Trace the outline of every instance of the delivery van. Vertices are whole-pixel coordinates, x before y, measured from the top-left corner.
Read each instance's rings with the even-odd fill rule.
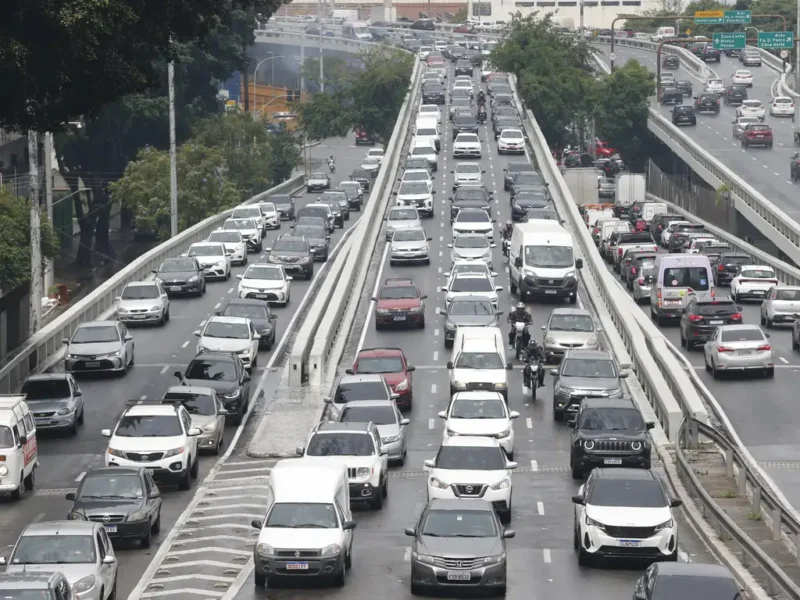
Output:
[[[34,472],[38,465],[38,451],[35,422],[27,404],[22,395],[0,395],[0,492],[10,494],[13,500],[19,500],[23,490],[32,490],[34,486]]]

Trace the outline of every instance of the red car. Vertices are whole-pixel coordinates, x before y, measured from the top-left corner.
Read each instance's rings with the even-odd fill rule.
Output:
[[[425,324],[424,307],[424,300],[428,296],[422,295],[412,280],[407,278],[387,278],[377,296],[371,299],[376,302],[376,330],[389,326],[410,327],[424,328]]]
[[[594,145],[594,156],[608,158],[618,153],[616,150],[608,146],[606,142],[599,139]],[[591,144],[588,150],[591,155],[592,152],[592,147]]]
[[[374,145],[374,139],[370,136],[364,131],[360,129],[355,129],[355,141],[356,145]]]
[[[467,23],[462,23],[457,27],[453,29],[453,33],[460,34],[470,34],[474,32],[474,28],[471,24]]]
[[[402,350],[398,348],[373,348],[360,350],[351,369],[346,370],[347,374],[381,374],[393,392],[399,396],[395,400],[398,407],[402,410],[410,410],[412,406],[413,395],[412,376],[415,367],[409,364]]]
[[[769,125],[758,123],[760,124],[748,124],[744,130],[741,139],[741,145],[745,149],[752,145],[761,145],[771,149],[773,146],[773,132]]]

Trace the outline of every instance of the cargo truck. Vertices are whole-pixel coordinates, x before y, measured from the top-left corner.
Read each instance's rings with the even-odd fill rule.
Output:
[[[615,202],[617,206],[624,207],[630,207],[634,202],[646,200],[646,182],[644,174],[620,174],[616,180],[616,191]]]
[[[565,181],[575,203],[579,206],[599,203],[599,178],[597,170],[593,167],[588,168],[569,168],[563,171],[563,176]]]

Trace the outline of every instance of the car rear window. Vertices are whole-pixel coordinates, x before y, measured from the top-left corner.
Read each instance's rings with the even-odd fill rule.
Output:
[[[664,287],[675,288],[686,287],[695,290],[704,291],[709,289],[708,270],[704,267],[679,267],[675,268],[667,268],[664,273],[663,280]]]
[[[763,341],[764,339],[763,333],[759,329],[751,328],[742,329],[736,328],[738,329],[726,330],[722,331],[720,339],[721,342],[731,342],[754,341]]]
[[[697,303],[693,309],[693,313],[698,315],[709,316],[732,314],[739,312],[736,305],[731,302],[713,302],[709,303]]]

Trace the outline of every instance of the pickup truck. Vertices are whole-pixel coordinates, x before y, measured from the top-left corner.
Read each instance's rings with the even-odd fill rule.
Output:
[[[658,248],[656,244],[649,233],[639,233],[634,232],[630,233],[623,233],[619,235],[616,246],[614,247],[613,258],[614,271],[619,274],[621,262],[626,253],[632,251],[640,251],[657,252]]]

